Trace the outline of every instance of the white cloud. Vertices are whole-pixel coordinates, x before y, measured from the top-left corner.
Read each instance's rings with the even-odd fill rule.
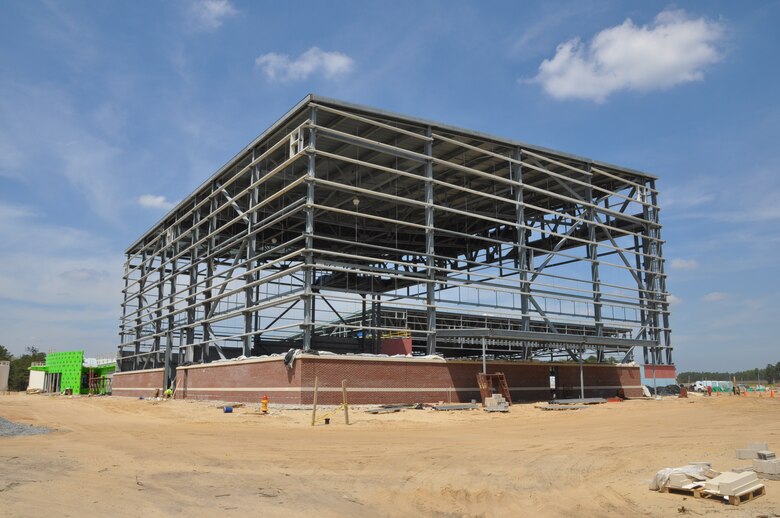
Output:
[[[678,305],[682,303],[683,299],[674,295],[671,294],[667,296],[667,300],[670,305]]]
[[[192,3],[190,9],[190,13],[192,20],[197,28],[207,30],[213,30],[219,28],[223,23],[225,18],[237,14],[238,12],[229,0],[199,0]]]
[[[722,292],[710,292],[703,297],[703,300],[707,302],[716,302],[724,300],[727,298],[727,294]]]
[[[699,262],[694,259],[675,258],[671,260],[670,265],[672,269],[681,270],[694,270],[698,269],[700,265]]]
[[[622,90],[645,91],[667,89],[680,84],[702,80],[704,68],[718,61],[721,56],[718,45],[724,34],[723,24],[703,18],[689,18],[683,10],[668,10],[660,12],[650,25],[637,26],[628,18],[620,25],[602,30],[587,44],[575,38],[558,45],[555,56],[542,62],[537,75],[529,82],[540,83],[549,95],[557,99],[581,99],[604,102],[610,94]]]
[[[354,60],[345,54],[335,51],[324,51],[316,47],[312,47],[291,61],[289,56],[285,54],[267,53],[256,58],[255,63],[257,67],[261,68],[268,79],[272,81],[290,81],[306,79],[313,74],[321,74],[326,78],[331,79],[348,74],[353,68]]]
[[[153,195],[149,194],[145,194],[140,196],[137,201],[139,205],[145,208],[160,209],[169,210],[175,206],[175,203],[167,200],[165,196]]]

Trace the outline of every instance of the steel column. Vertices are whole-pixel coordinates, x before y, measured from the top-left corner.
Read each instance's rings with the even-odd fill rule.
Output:
[[[436,289],[435,280],[436,276],[435,261],[434,197],[433,192],[433,141],[429,140],[424,143],[425,153],[429,158],[425,163],[425,243],[426,265],[426,342],[427,354],[431,355],[436,353],[436,306],[435,293]],[[432,129],[428,126],[426,136],[431,137]]]

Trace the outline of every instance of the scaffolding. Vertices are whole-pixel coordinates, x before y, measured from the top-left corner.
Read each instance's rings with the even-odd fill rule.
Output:
[[[309,95],[205,182],[127,249],[117,362],[120,371],[165,367],[166,387],[176,365],[284,352],[292,348],[350,353],[376,352],[384,337],[411,336],[414,353],[467,357],[486,351],[491,356],[526,360],[593,357],[599,362],[630,360],[638,347],[649,364],[673,363],[656,178],[648,174],[498,137],[325,98]]]

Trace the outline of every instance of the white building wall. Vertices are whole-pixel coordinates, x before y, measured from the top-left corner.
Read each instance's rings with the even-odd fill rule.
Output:
[[[10,368],[10,362],[6,361],[0,361],[0,392],[4,392],[8,390],[8,383]]]
[[[38,389],[43,390],[44,386],[46,373],[42,371],[30,371],[30,376],[28,386],[28,390],[33,389]]]

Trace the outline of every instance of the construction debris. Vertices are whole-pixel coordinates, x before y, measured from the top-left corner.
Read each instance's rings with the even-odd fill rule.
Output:
[[[711,469],[711,464],[704,462],[698,462],[675,468],[666,468],[657,472],[650,484],[650,490],[662,491],[666,488],[677,489],[688,489],[687,485],[699,483],[707,479],[705,472]],[[672,475],[682,475],[684,479],[678,476],[675,476],[672,484]]]
[[[415,404],[391,404],[381,405],[377,407],[366,410],[367,413],[374,414],[382,414],[400,412],[401,410],[412,409],[422,409],[426,406],[420,402]]]
[[[696,498],[715,498],[733,505],[737,505],[754,499],[766,493],[764,484],[760,483],[755,472],[749,471],[736,472],[728,471],[720,473],[712,469],[709,463],[702,462],[675,468],[667,468],[658,472],[650,485],[650,489],[666,493],[675,493],[682,494]]]
[[[449,404],[435,405],[431,407],[434,410],[440,411],[463,410],[472,410],[481,408],[479,404],[474,403],[472,404]]]
[[[374,414],[374,415],[379,414],[383,414],[400,412],[403,408],[376,408],[372,409],[366,410],[367,413]]]
[[[607,399],[603,398],[573,398],[571,399],[556,399],[549,401],[549,405],[585,405],[602,404],[607,402]]]
[[[549,404],[556,405],[589,405],[602,404],[608,401],[604,398],[573,398],[571,399],[556,399],[549,402]]]
[[[575,410],[584,409],[588,407],[587,405],[541,405],[536,407],[536,408],[547,411],[554,411]]]

